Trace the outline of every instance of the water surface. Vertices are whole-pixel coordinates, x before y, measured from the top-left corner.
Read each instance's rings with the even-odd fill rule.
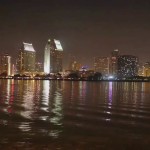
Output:
[[[72,149],[84,149],[88,150],[103,149],[109,150],[124,149],[149,149],[150,145],[150,83],[146,82],[101,82],[69,81],[30,80],[1,80],[0,81],[0,149],[65,149],[63,150]]]

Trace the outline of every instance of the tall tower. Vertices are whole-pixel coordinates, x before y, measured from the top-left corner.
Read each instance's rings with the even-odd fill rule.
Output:
[[[63,50],[59,40],[54,39],[50,40],[52,39],[49,39],[45,47],[44,58],[44,71],[46,74],[51,73],[57,73],[62,71],[62,64],[63,54]]]
[[[0,74],[5,74],[3,75],[10,76],[11,74],[11,56],[10,56],[7,54],[3,55],[1,55],[0,58]]]
[[[119,55],[118,62],[118,76],[119,78],[123,78],[137,76],[138,74],[138,58],[136,56],[128,55],[121,55],[120,57]]]
[[[117,76],[117,72],[118,68],[117,69],[118,63],[119,50],[117,49],[113,51],[112,51],[110,59],[110,74],[114,76]]]
[[[94,60],[94,70],[95,72],[99,72],[104,76],[108,76],[109,72],[109,58],[107,57],[95,57]]]
[[[150,77],[150,62],[146,62],[143,67],[143,75],[146,77]]]
[[[35,69],[35,59],[36,53],[34,49],[32,44],[27,43],[23,43],[23,44],[19,51],[19,55],[17,61],[17,72],[20,74],[30,74],[34,73]]]

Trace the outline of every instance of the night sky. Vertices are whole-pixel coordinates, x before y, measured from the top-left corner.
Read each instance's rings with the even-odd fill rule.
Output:
[[[39,61],[43,61],[44,51],[45,44],[49,38],[54,38],[60,40],[62,45],[67,59],[69,54],[74,55],[85,64],[91,64],[92,60],[94,56],[109,56],[111,51],[118,48],[121,54],[131,54],[137,56],[139,56],[142,61],[150,61],[150,2],[146,0],[141,1],[135,0],[72,0],[0,0],[0,52],[9,53],[14,59],[16,56],[19,48],[23,42],[32,43],[37,53],[37,58]]]

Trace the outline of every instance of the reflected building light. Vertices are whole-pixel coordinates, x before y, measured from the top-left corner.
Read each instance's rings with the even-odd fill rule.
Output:
[[[50,122],[55,125],[57,126],[63,126],[62,125],[63,114],[62,101],[62,97],[61,93],[58,92],[60,91],[56,91],[54,99],[54,108],[52,109],[52,113],[54,113],[54,117],[50,118]],[[59,128],[58,130],[52,130],[49,132],[49,136],[54,137],[52,138],[57,138],[60,134],[62,131],[60,128],[60,127]]]
[[[49,132],[49,136],[55,138],[57,138],[59,135],[61,131],[56,130],[52,130]]]
[[[42,95],[44,95],[44,97],[42,99],[42,104],[45,106],[40,108],[43,109],[41,110],[48,111],[49,104],[49,100],[50,88],[50,81],[45,80],[44,82],[43,80],[43,90]]]
[[[25,132],[29,132],[31,129],[30,123],[28,122],[21,122],[21,123],[18,128],[22,130],[21,131]]]
[[[71,82],[71,98],[70,98],[72,102],[73,100],[75,95],[74,92],[75,85],[74,87],[74,82]]]
[[[56,115],[54,117],[50,119],[50,122],[56,125],[62,125],[62,122],[61,121],[63,117],[62,110],[62,97],[59,92],[56,92],[54,100],[55,100],[54,103],[54,109],[53,107],[52,112]]]
[[[21,111],[21,115],[26,118],[31,119],[32,118],[31,114],[32,115],[34,107],[34,102],[33,104],[34,98],[34,90],[31,88],[33,88],[29,83],[29,86],[27,81],[27,86],[25,90],[24,89],[23,98],[23,104],[22,104],[25,109],[22,113]]]
[[[111,121],[111,119],[109,118],[104,119],[107,121]]]
[[[8,104],[7,110],[5,110],[9,113],[12,113],[12,107],[14,99],[14,86],[13,82],[15,81],[12,80],[7,80],[7,91],[6,95],[5,104]]]
[[[45,121],[50,117],[48,116],[40,116],[39,119]]]
[[[110,114],[112,113],[107,111],[107,112],[105,113]]]
[[[112,82],[109,82],[109,102],[111,105],[112,101]]]
[[[12,107],[14,100],[14,80],[12,80],[11,83],[10,91],[9,100],[9,105],[8,112],[11,113],[12,113]],[[8,79],[8,81],[9,81],[9,80]],[[10,86],[10,83],[9,84]]]
[[[86,83],[88,82],[80,81],[79,86],[79,88],[80,92],[79,90],[80,96],[80,101],[81,99],[83,103],[86,99],[86,92],[87,88],[86,90]]]
[[[6,100],[6,104],[9,104],[10,94],[10,80],[7,80],[7,91]]]
[[[138,83],[134,82],[136,83],[133,83],[133,92],[134,90],[132,101],[133,103],[137,103],[139,97],[137,96],[139,96],[138,93]]]
[[[113,114],[109,111],[104,111],[105,114]]]
[[[141,101],[143,104],[145,97],[145,93],[144,95],[145,87],[145,83],[142,82],[141,93]]]

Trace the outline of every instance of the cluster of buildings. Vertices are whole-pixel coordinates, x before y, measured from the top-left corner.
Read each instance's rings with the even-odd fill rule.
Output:
[[[23,42],[22,45],[18,51],[16,62],[15,64],[12,64],[11,56],[7,54],[1,54],[0,57],[0,76],[10,76],[17,75],[34,76],[38,74],[44,74],[42,75],[53,74],[62,73],[64,76],[63,67],[63,49],[59,40],[53,39],[49,39],[46,44],[44,52],[44,63],[42,63],[36,62],[36,52],[32,44],[26,43]],[[131,55],[120,55],[119,50],[115,50],[113,51],[112,51],[109,57],[96,57],[94,58],[93,69],[90,70],[79,63],[73,58],[71,59],[68,70],[69,73],[78,72],[80,75],[80,77],[85,77],[94,75],[94,73],[98,72],[102,74],[103,79],[124,79],[137,76],[150,77],[150,62],[147,62],[143,65],[139,65],[139,58],[135,56]]]
[[[130,55],[121,55],[119,54],[119,50],[113,50],[110,57],[95,57],[94,60],[94,71],[97,72],[101,72],[104,78],[127,78],[137,76],[139,76],[139,72],[138,73],[139,67],[139,61],[138,57]],[[145,68],[143,65],[143,73],[145,69]],[[143,75],[145,74],[141,74],[140,76]],[[149,68],[150,70],[150,65]]]
[[[106,78],[118,78],[120,79],[133,77],[138,76],[146,77],[150,77],[150,62],[146,62],[145,64],[141,65],[140,66],[139,59],[139,58],[135,56],[131,55],[120,55],[119,50],[115,50],[111,53],[110,57],[95,57],[94,60],[94,71],[97,72],[101,72],[105,79]]]
[[[62,72],[62,67],[63,53],[63,49],[59,40],[51,39],[49,39],[45,47],[44,54],[44,66],[43,63],[36,62],[36,52],[32,44],[26,43],[23,42],[22,45],[19,50],[18,53],[17,57],[16,62],[15,64],[12,64],[11,58],[12,57],[7,54],[1,54],[0,57],[0,75],[3,76],[8,76],[17,75],[34,76],[37,74],[45,74]]]

